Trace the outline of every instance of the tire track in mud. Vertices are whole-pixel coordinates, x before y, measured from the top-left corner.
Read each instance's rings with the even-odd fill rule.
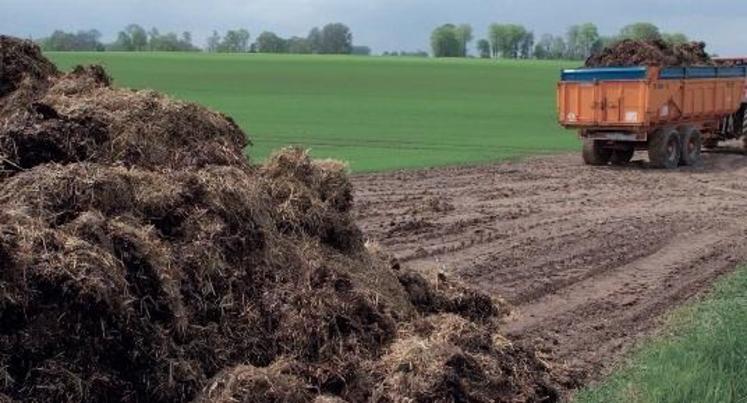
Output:
[[[642,335],[651,331],[664,313],[707,288],[719,276],[730,271],[747,258],[747,156],[711,152],[702,167],[663,171],[648,169],[645,162],[638,160],[626,167],[597,168],[584,166],[577,155],[563,155],[531,159],[523,162],[470,167],[454,167],[355,176],[357,217],[368,237],[377,241],[402,261],[428,275],[443,271],[457,275],[472,285],[509,300],[517,309],[505,326],[514,339],[535,342],[587,376],[586,381],[603,373]]]

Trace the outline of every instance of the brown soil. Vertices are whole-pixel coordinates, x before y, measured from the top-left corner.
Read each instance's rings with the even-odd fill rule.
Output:
[[[559,359],[581,370],[580,380],[588,380],[608,368],[626,349],[655,326],[661,314],[708,287],[715,278],[747,260],[747,219],[747,158],[743,154],[706,154],[704,168],[670,171],[650,170],[640,161],[623,168],[595,168],[584,166],[577,155],[550,157],[490,166],[436,169],[355,176],[357,218],[367,236],[428,277],[440,271],[453,274],[488,293],[503,296],[517,307],[507,326],[513,338],[536,341]],[[435,197],[454,209],[428,209]],[[427,230],[406,223],[428,222]]]
[[[586,67],[626,67],[643,65],[664,66],[689,66],[708,65],[712,64],[711,58],[705,51],[705,42],[695,42],[671,45],[662,40],[648,41],[623,40],[605,48],[597,54],[591,56],[586,62]]]
[[[540,352],[498,336],[500,321],[509,311],[504,303],[443,276],[429,280],[364,245],[362,234],[352,218],[352,186],[343,163],[311,160],[305,150],[283,149],[261,166],[251,165],[243,155],[247,136],[230,118],[197,105],[181,102],[153,92],[114,88],[102,67],[77,68],[71,73],[59,74],[30,42],[0,36],[1,61],[14,69],[0,92],[0,401],[61,402],[106,402],[365,401],[388,402],[413,401],[556,401],[564,370],[547,363]],[[431,211],[448,211],[448,204],[428,203]]]

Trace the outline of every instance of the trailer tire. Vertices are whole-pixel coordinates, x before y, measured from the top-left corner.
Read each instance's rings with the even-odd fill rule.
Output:
[[[665,128],[655,132],[650,136],[648,144],[648,153],[651,166],[655,168],[668,169],[673,169],[679,166],[681,154],[681,143],[679,134],[674,128]]]
[[[694,166],[702,164],[702,157],[701,153],[703,142],[700,131],[694,127],[689,126],[682,129],[681,136],[681,152],[680,165],[687,166]]]
[[[603,142],[591,139],[584,139],[583,142],[582,156],[584,161],[587,165],[598,166],[607,165],[612,155],[613,149],[603,148]]]
[[[632,147],[621,149],[614,149],[611,156],[610,161],[612,165],[624,165],[630,162],[635,152],[635,148],[631,146]]]

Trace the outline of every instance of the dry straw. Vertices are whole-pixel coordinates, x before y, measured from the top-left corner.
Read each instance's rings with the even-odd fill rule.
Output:
[[[531,350],[495,342],[500,318],[507,312],[504,304],[441,277],[436,286],[379,254],[370,254],[351,216],[353,190],[344,165],[331,161],[314,162],[303,149],[282,149],[262,166],[251,166],[244,157],[245,135],[233,121],[218,113],[152,92],[115,89],[100,67],[79,68],[68,74],[58,73],[32,43],[1,36],[2,76],[0,101],[0,401],[127,401],[131,402],[236,401],[546,401],[557,397],[552,379]]]

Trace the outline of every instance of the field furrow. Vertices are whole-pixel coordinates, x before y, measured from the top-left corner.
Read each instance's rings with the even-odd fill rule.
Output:
[[[747,157],[738,154],[716,153],[706,155],[704,167],[674,171],[651,170],[640,160],[625,168],[593,168],[582,165],[577,155],[534,158],[523,162],[474,167],[446,168],[355,176],[358,219],[369,238],[374,239],[406,263],[431,276],[440,271],[450,273],[487,292],[504,297],[516,306],[516,312],[506,326],[513,338],[537,342],[559,359],[597,377],[641,336],[654,328],[661,314],[708,287],[714,279],[747,260],[747,227],[744,179],[747,174]]]

